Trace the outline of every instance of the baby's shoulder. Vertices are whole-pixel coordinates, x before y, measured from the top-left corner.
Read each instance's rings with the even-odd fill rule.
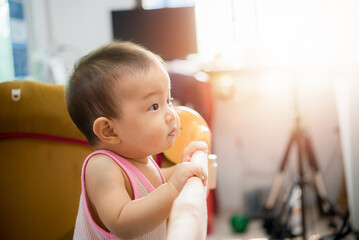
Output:
[[[86,176],[90,176],[94,175],[95,176],[106,175],[110,174],[111,175],[123,175],[122,172],[122,168],[109,156],[105,154],[97,154],[90,157],[86,165],[86,170],[85,168]]]

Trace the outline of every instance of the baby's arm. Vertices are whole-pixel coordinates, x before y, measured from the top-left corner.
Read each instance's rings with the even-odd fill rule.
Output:
[[[168,182],[162,185],[145,197],[137,200],[132,200],[128,193],[128,189],[126,189],[125,179],[122,171],[112,159],[104,155],[95,155],[89,162],[86,169],[86,184],[89,200],[98,216],[106,228],[115,235],[121,238],[135,238],[143,235],[153,230],[169,216],[172,204],[185,183],[191,176],[198,176],[205,182],[207,176],[202,167],[198,165],[190,163],[182,163],[177,166]]]

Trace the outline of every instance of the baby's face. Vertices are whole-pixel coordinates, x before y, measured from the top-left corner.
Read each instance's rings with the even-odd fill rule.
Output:
[[[127,80],[118,84],[122,94],[118,96],[120,104],[121,119],[115,120],[115,125],[120,137],[124,150],[120,154],[125,157],[134,159],[141,158],[163,152],[169,148],[174,144],[175,140],[179,133],[180,125],[179,117],[175,111],[171,102],[170,85],[170,80],[166,71],[158,66],[153,66],[145,76]]]

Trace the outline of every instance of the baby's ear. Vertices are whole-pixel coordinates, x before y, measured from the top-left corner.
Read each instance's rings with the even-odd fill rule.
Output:
[[[115,132],[113,121],[105,117],[100,117],[96,119],[93,124],[93,131],[98,138],[102,141],[112,144],[117,144],[121,142],[119,135]]]

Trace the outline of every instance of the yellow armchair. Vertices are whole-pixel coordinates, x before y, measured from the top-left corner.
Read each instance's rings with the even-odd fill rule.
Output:
[[[72,239],[81,189],[80,182],[81,169],[84,158],[93,150],[87,143],[86,139],[73,123],[67,112],[64,95],[64,86],[28,81],[13,81],[0,83],[0,148],[1,152],[0,163],[0,209],[1,215],[0,234],[2,239]]]

